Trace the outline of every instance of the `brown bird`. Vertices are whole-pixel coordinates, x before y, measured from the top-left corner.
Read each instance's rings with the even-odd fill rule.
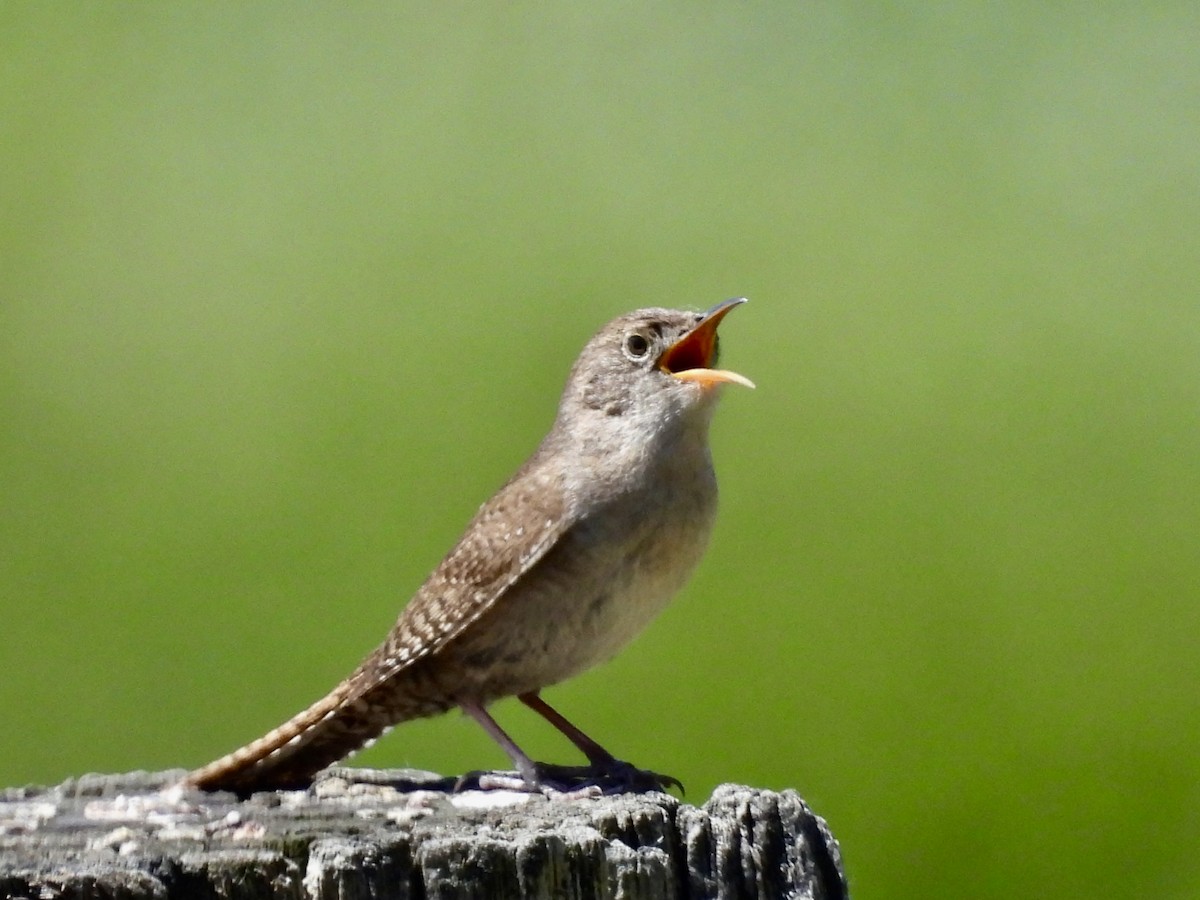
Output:
[[[264,736],[188,775],[185,783],[206,790],[252,791],[306,787],[318,771],[358,750],[395,724],[459,707],[478,722],[510,756],[526,788],[552,791],[590,786],[606,791],[656,789],[679,782],[620,762],[544,702],[538,691],[609,659],[648,624],[684,584],[704,552],[716,511],[717,490],[708,443],[709,425],[721,384],[754,385],[741,375],[716,368],[718,323],[745,299],[736,297],[701,313],[655,308],[638,310],[613,320],[588,342],[570,373],[553,426],[534,454],[477,513],[461,538],[412,598],[383,643],[323,699]],[[490,702],[514,695],[565,734],[588,758],[590,767],[566,770],[533,762],[485,711]]]

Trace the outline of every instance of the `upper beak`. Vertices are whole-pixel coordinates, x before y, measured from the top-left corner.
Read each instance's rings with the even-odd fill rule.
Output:
[[[717,341],[717,326],[726,314],[741,304],[747,302],[746,298],[734,298],[719,303],[706,312],[700,323],[664,351],[657,364],[661,370],[681,380],[695,382],[708,389],[722,383],[736,383],[751,388],[756,387],[749,379],[735,372],[708,367],[715,361]]]

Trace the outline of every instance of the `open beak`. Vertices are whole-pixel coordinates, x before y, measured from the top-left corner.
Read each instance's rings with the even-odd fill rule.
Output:
[[[726,314],[739,305],[746,302],[746,298],[735,298],[719,303],[706,312],[698,325],[665,350],[657,363],[661,370],[681,380],[694,382],[707,389],[723,383],[736,383],[751,388],[756,387],[749,379],[735,372],[710,367],[716,362],[717,338],[717,326]]]

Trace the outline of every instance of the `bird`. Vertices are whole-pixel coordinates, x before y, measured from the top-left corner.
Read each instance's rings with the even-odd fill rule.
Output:
[[[679,781],[619,760],[543,700],[539,692],[610,659],[654,619],[688,579],[706,549],[716,512],[718,490],[707,437],[716,402],[726,384],[755,385],[739,373],[718,368],[718,323],[746,300],[737,296],[701,312],[661,308],[643,308],[613,319],[589,340],[570,371],[552,427],[530,458],[474,515],[461,537],[413,596],[382,643],[324,697],[269,733],[186,775],[184,785],[206,791],[228,790],[243,796],[259,791],[304,789],[317,773],[370,743],[399,723],[459,708],[485,730],[513,761],[516,776],[478,777],[478,786],[508,786],[539,792],[665,790]],[[487,712],[491,702],[514,696],[560,731],[588,758],[587,767],[556,767],[531,759]]]

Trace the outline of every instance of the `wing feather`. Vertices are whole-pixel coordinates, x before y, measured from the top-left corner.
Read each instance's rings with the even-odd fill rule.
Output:
[[[393,631],[372,660],[370,683],[377,683],[416,661],[438,651],[487,612],[508,589],[544,557],[574,524],[574,515],[566,501],[562,482],[547,466],[536,467],[532,460],[480,508],[459,541],[434,570],[403,611]]]

